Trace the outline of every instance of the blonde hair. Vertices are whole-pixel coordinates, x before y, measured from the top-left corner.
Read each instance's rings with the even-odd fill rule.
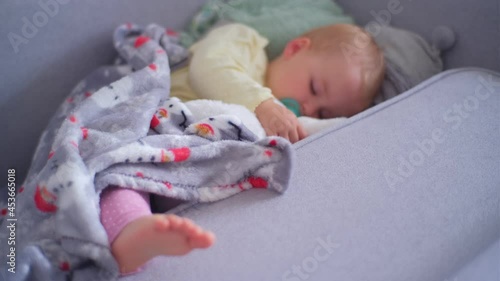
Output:
[[[350,24],[335,24],[317,28],[307,32],[301,36],[311,39],[311,50],[319,52],[323,54],[334,55],[342,54],[348,63],[359,63],[362,69],[363,95],[370,104],[381,86],[385,72],[385,68],[383,54],[369,33],[357,26]]]

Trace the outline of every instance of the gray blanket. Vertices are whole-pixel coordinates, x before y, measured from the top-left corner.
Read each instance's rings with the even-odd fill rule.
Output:
[[[152,24],[144,30],[133,24],[125,24],[117,29],[114,35],[115,47],[127,64],[101,67],[79,83],[56,113],[42,136],[26,180],[9,202],[15,202],[15,209],[3,204],[1,218],[0,243],[2,278],[9,280],[112,280],[118,277],[118,267],[111,254],[105,230],[99,221],[99,196],[103,189],[111,185],[150,192],[159,198],[180,200],[187,204],[220,200],[249,188],[268,188],[282,193],[288,187],[293,159],[293,153],[289,142],[277,137],[258,139],[235,116],[221,115],[195,121],[186,106],[176,98],[169,98],[170,69],[186,61],[187,51],[178,45],[176,32]],[[9,240],[14,230],[15,237]],[[6,242],[13,240],[16,244]]]

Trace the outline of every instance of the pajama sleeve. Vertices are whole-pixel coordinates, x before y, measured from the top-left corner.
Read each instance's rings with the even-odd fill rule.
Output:
[[[264,49],[268,41],[251,28],[240,24],[228,24],[213,30],[203,39],[191,47],[192,56],[189,68],[189,84],[198,97],[202,99],[210,99],[243,105],[253,112],[261,102],[273,97],[270,89],[263,86],[267,64],[267,59]]]

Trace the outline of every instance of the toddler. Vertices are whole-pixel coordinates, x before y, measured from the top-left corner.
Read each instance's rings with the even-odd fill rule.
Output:
[[[347,24],[339,24],[320,27],[292,40],[288,43],[280,56],[268,63],[264,48],[268,41],[251,28],[241,24],[228,24],[212,30],[206,37],[191,47],[192,56],[188,66],[173,73],[172,80],[171,95],[186,101],[197,99],[211,99],[244,106],[255,114],[268,136],[273,135],[284,137],[293,143],[305,137],[304,130],[297,120],[297,115],[322,119],[351,116],[369,107],[382,82],[384,74],[384,66],[383,55],[369,34],[358,26]],[[295,114],[276,100],[291,99],[296,102]]]
[[[177,97],[186,102],[197,99],[211,99],[244,106],[256,115],[267,135],[277,135],[294,142],[307,137],[297,118],[298,115],[320,118],[331,118],[354,115],[369,107],[381,83],[383,76],[383,56],[371,37],[362,29],[353,25],[339,24],[318,28],[290,41],[279,57],[268,63],[264,49],[268,41],[251,28],[240,24],[229,24],[213,30],[203,39],[190,48],[192,55],[189,66],[172,73],[171,96]],[[152,214],[149,205],[149,194],[124,188],[108,187],[101,193],[101,220],[108,235],[112,252],[119,265],[121,274],[134,272],[153,257],[161,255],[183,255],[196,248],[207,248],[214,243],[215,237],[213,233],[204,230],[189,220],[174,215]],[[286,98],[293,101],[295,113],[278,101]]]

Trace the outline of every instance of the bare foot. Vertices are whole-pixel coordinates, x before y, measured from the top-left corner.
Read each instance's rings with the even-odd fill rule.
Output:
[[[179,217],[175,215],[155,214],[149,216],[141,217],[126,225],[111,245],[112,252],[119,265],[121,274],[135,271],[138,268],[154,257],[161,255],[183,255],[188,253],[195,248],[208,248],[215,242],[215,236],[212,232],[206,231],[201,228],[188,219]]]

